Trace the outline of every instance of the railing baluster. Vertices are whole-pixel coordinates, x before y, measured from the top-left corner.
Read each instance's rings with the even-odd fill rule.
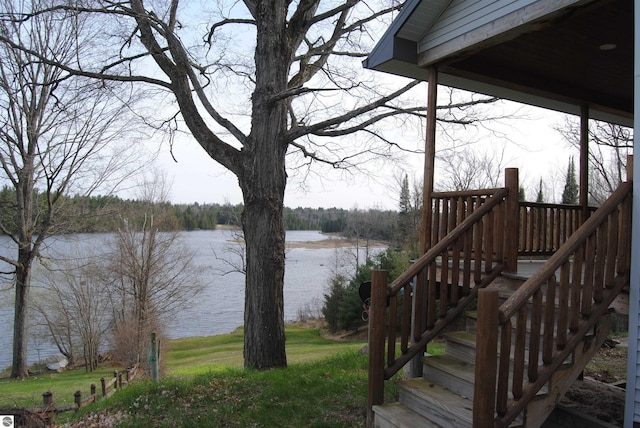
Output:
[[[575,253],[573,262],[571,282],[570,301],[569,331],[573,332],[577,331],[579,322],[580,306],[582,282],[582,277],[584,254],[584,243]]]
[[[515,343],[514,352],[514,356],[512,386],[513,399],[518,400],[522,395],[523,391],[524,369],[524,362],[526,338],[527,310],[526,305],[520,308],[517,314]]]
[[[567,342],[568,320],[568,313],[570,294],[570,261],[568,260],[561,266],[560,273],[559,298],[558,301],[558,317],[557,340],[556,345],[558,349],[564,349]]]
[[[392,365],[395,361],[396,336],[397,326],[397,304],[398,306],[397,293],[389,297],[388,333],[387,346],[387,365]]]
[[[428,283],[427,306],[427,323],[426,328],[429,329],[433,328],[436,320],[436,311],[437,289],[436,266],[435,262],[431,262],[429,266],[428,275]]]
[[[589,237],[586,242],[585,253],[585,260],[583,284],[582,288],[581,311],[581,315],[584,317],[588,317],[591,312],[593,296],[593,283],[595,255],[595,249],[596,237],[595,234]]]
[[[471,279],[472,254],[473,236],[473,228],[471,228],[466,231],[464,235],[464,239],[463,282],[463,296],[469,295]],[[466,216],[468,217],[471,213],[473,209],[472,198],[468,196],[466,206]]]
[[[407,352],[410,332],[411,319],[410,317],[411,313],[410,309],[412,305],[412,289],[410,283],[404,287],[402,308],[401,331],[401,351],[404,355]]]
[[[542,292],[539,288],[532,297],[531,320],[530,322],[529,345],[528,378],[530,382],[536,382],[538,375],[538,363],[540,348],[540,342],[542,338],[541,326],[542,308]]]
[[[544,365],[548,365],[552,360],[553,353],[554,329],[556,305],[555,299],[556,283],[556,278],[554,274],[547,281],[547,286],[544,313],[544,331],[542,360]]]
[[[619,218],[617,209],[608,216],[609,233],[608,234],[607,259],[605,269],[605,286],[609,288],[613,287],[613,283],[616,272],[616,264],[618,244],[618,218]]]
[[[513,331],[511,322],[509,319],[506,324],[502,325],[502,329],[500,346],[499,367],[498,373],[497,396],[496,411],[499,416],[503,416],[506,412],[508,403],[509,381],[510,365],[511,347],[511,343]]]
[[[595,303],[600,303],[603,299],[605,262],[606,260],[605,249],[607,245],[607,223],[605,223],[599,227],[598,226],[597,233],[596,256],[594,270],[595,268],[594,277],[594,283],[593,298]]]

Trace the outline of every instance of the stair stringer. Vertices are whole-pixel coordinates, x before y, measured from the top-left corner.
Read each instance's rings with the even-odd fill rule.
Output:
[[[524,428],[537,428],[541,426],[553,411],[556,405],[583,371],[586,366],[598,351],[607,338],[610,331],[610,313],[606,312],[594,327],[595,333],[584,338],[581,346],[576,347],[571,364],[565,365],[554,373],[549,383],[549,389],[547,394],[540,396],[536,396],[526,407],[524,414]]]

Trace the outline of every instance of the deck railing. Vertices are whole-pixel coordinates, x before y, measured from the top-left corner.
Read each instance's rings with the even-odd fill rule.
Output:
[[[582,207],[574,205],[539,203],[531,202],[519,202],[519,230],[518,255],[523,256],[549,256],[559,249],[579,227],[581,223]],[[595,211],[596,208],[589,207],[589,211]]]
[[[497,290],[483,290],[478,309],[477,361],[474,400],[474,426],[508,426],[523,410],[540,389],[554,379],[554,374],[572,354],[575,358],[576,348],[593,329],[609,306],[629,280],[630,261],[631,183],[624,183],[559,249],[549,260],[506,301],[498,308]]]
[[[467,192],[459,195],[439,193],[434,195],[434,206],[439,207],[432,219],[432,237],[436,243],[400,276],[387,287],[386,271],[376,270],[373,274],[369,327],[370,331],[369,388],[369,406],[383,403],[384,389],[384,380],[389,379],[414,357],[423,353],[428,343],[439,335],[444,327],[461,313],[468,304],[476,298],[478,290],[490,284],[506,267],[506,260],[517,258],[514,244],[511,250],[513,254],[508,255],[509,245],[505,244],[510,227],[515,227],[508,219],[517,216],[517,170],[509,175],[507,187],[479,192]],[[516,228],[510,232],[517,236]]]

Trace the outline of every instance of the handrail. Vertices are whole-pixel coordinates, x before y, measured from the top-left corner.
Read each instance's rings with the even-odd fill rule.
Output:
[[[499,349],[487,349],[485,354],[477,353],[477,361],[483,361],[482,369],[476,364],[476,387],[481,388],[480,396],[495,396],[495,417],[493,411],[478,414],[480,426],[489,425],[506,426],[520,414],[543,386],[558,379],[554,375],[594,328],[611,303],[629,280],[629,241],[624,237],[631,225],[631,183],[623,183],[605,203],[590,217],[544,265],[499,307],[497,313],[488,313],[479,305],[478,321],[484,323],[483,331],[487,331],[487,326],[497,324],[498,331],[493,331],[492,336],[501,337]],[[551,384],[548,389],[558,395],[561,387]],[[485,404],[478,398],[478,406]],[[497,291],[492,292],[497,302]],[[515,347],[512,349],[512,334]],[[559,281],[555,276],[559,270]]]
[[[564,204],[556,204],[520,201],[519,207],[518,254],[522,256],[549,256],[559,249],[581,224],[583,210],[581,206]],[[597,208],[589,207],[589,211],[593,212]]]
[[[628,195],[631,190],[632,185],[631,181],[621,184],[612,195],[570,238],[563,246],[548,259],[546,263],[515,292],[509,298],[500,308],[499,314],[501,323],[504,323],[506,319],[511,318],[519,308],[526,304],[527,299],[539,288],[542,286],[544,280],[557,271],[567,259],[596,229],[618,206]]]
[[[418,259],[389,286],[386,282],[386,276],[379,275],[380,271],[375,271],[372,280],[372,292],[370,313],[369,407],[382,402],[384,380],[390,378],[415,356],[423,351],[428,342],[437,336],[450,320],[458,316],[475,297],[477,288],[485,287],[505,269],[504,256],[500,253],[495,253],[491,244],[486,248],[481,245],[493,240],[494,229],[499,229],[504,240],[504,228],[494,228],[495,224],[503,224],[506,198],[509,194],[509,188],[502,188],[490,193],[482,204],[472,204],[475,208],[443,238]],[[396,339],[398,318],[400,322],[400,343],[401,356],[396,358]],[[463,273],[458,271],[462,257],[464,266]],[[387,348],[386,363],[384,355],[385,343]],[[408,342],[413,332],[413,344]],[[412,316],[412,297],[415,303]],[[484,278],[480,270],[484,264]],[[476,263],[472,270],[471,259]],[[436,301],[441,303],[436,311]],[[424,314],[427,324],[422,324]],[[387,304],[389,315],[385,317]],[[472,275],[475,283],[471,287]],[[453,263],[449,268],[449,258]],[[462,281],[461,291],[458,290]],[[402,291],[402,298],[398,297]]]
[[[418,259],[404,272],[389,285],[388,295],[397,294],[400,289],[417,275],[430,263],[440,256],[445,249],[449,247],[485,215],[490,211],[508,195],[508,189],[504,188],[500,188],[493,193],[486,196],[490,196],[489,201],[483,204],[453,230],[437,243]]]

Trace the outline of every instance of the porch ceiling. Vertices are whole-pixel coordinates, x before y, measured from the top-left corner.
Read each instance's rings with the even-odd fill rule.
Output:
[[[375,49],[370,58],[374,57],[372,68],[412,77],[424,78],[424,68],[437,63],[440,73],[440,83],[477,92],[486,93],[513,100],[572,113],[578,113],[581,104],[589,104],[593,117],[630,126],[633,118],[634,16],[634,2],[630,0],[596,0],[582,2],[520,27],[515,23],[498,36],[474,44],[461,50],[453,50],[443,57],[429,51],[418,53],[412,58],[406,54],[406,48],[416,47],[417,43],[398,38],[401,32],[393,34],[394,54],[384,62],[375,57]],[[408,18],[404,25],[417,25]],[[416,8],[428,6],[426,2]]]

